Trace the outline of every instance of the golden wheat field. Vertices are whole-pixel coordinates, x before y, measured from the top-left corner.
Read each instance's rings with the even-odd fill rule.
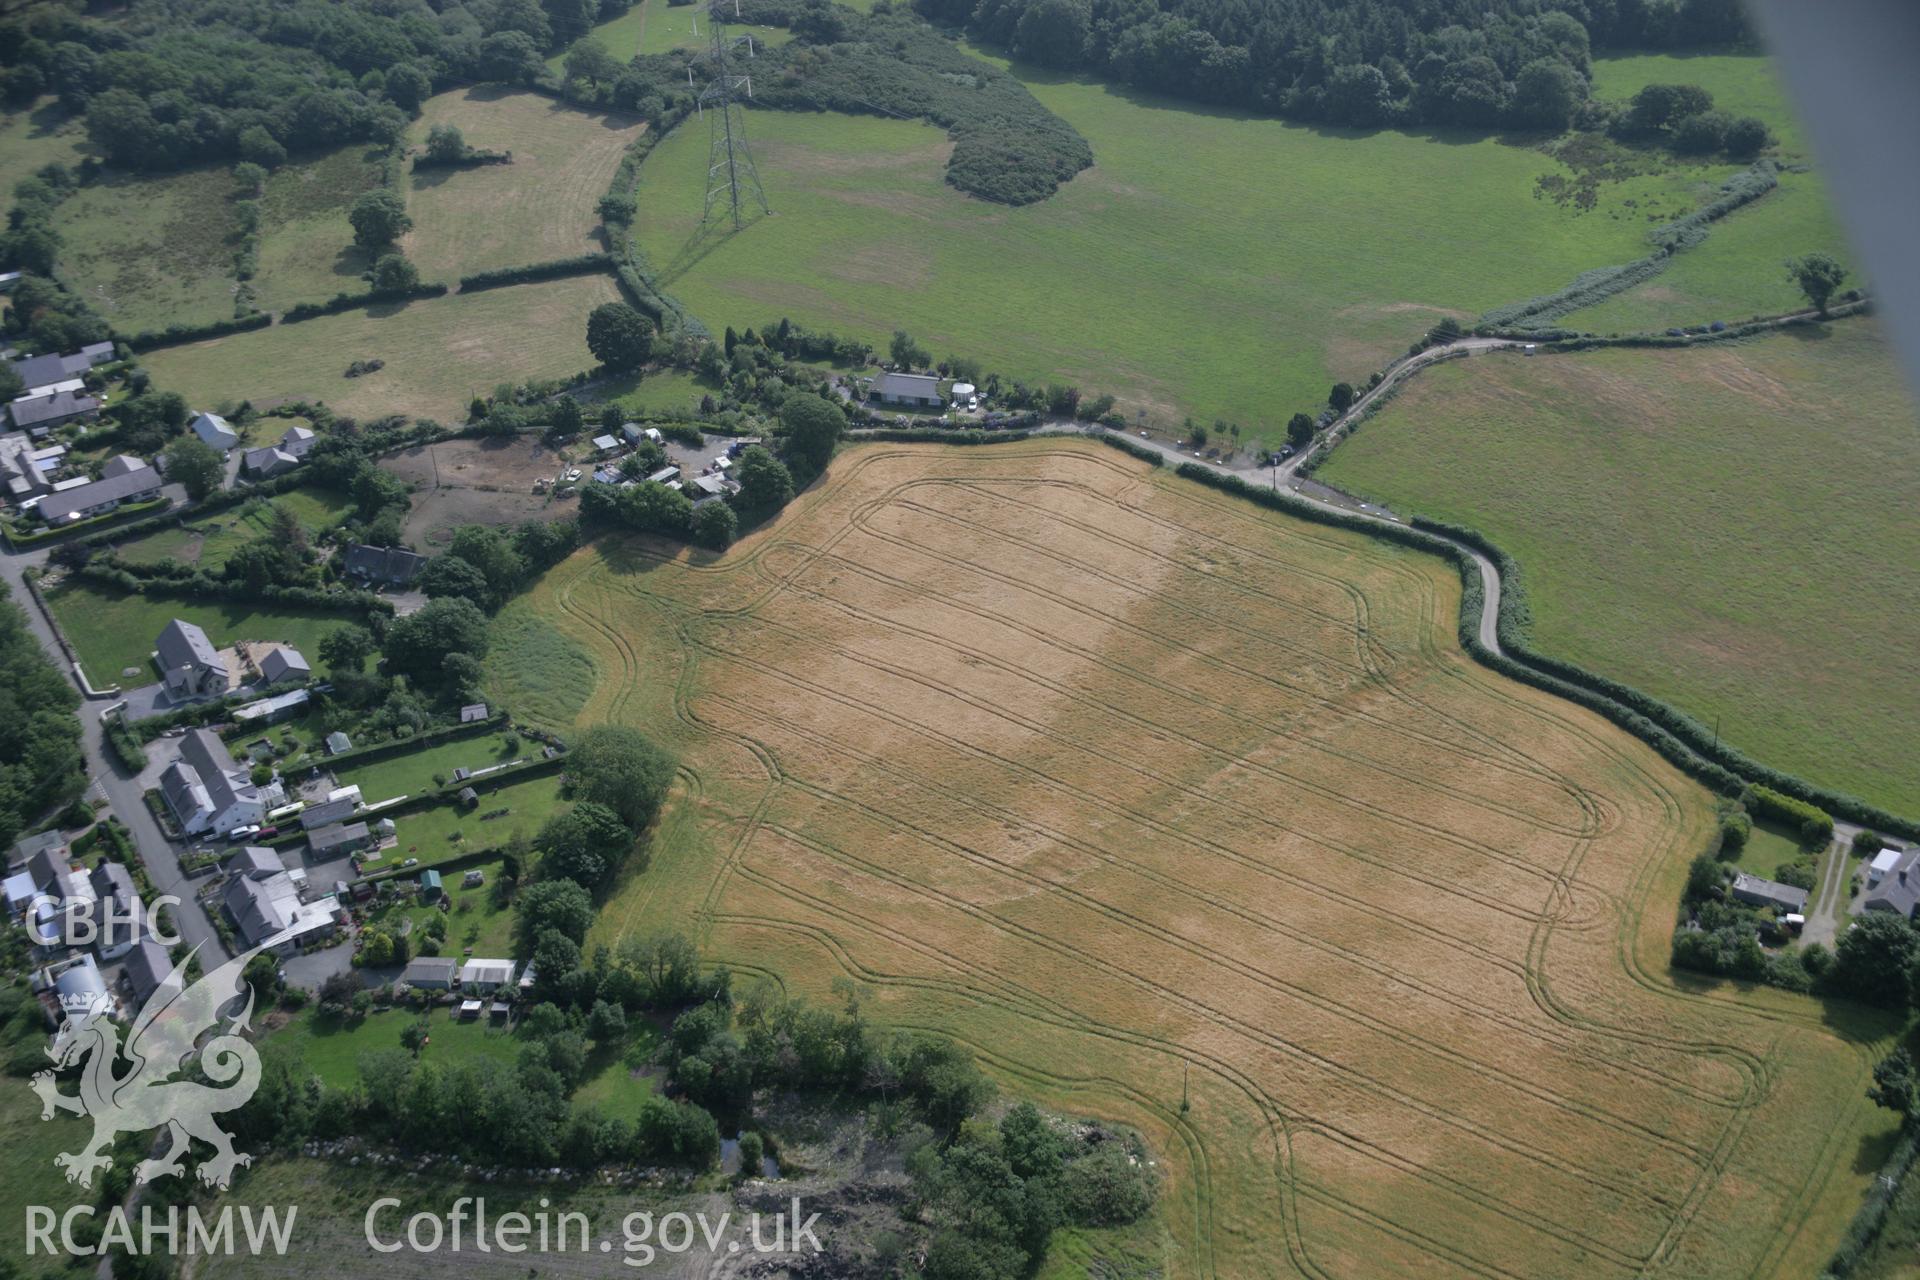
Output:
[[[650,866],[606,906],[596,943],[636,928],[688,927],[715,959],[819,997],[843,974],[870,986],[877,1020],[948,1033],[970,1045],[1013,1092],[1139,1126],[1162,1155],[1168,1274],[1187,1276],[1766,1277],[1817,1273],[1883,1151],[1889,1127],[1862,1095],[1883,1025],[1777,992],[1675,985],[1664,962],[1680,880],[1712,817],[1706,795],[1612,725],[1470,663],[1453,642],[1459,583],[1441,561],[1261,511],[1090,444],[1038,440],[986,449],[861,445],[770,526],[719,557],[637,539],[581,551],[514,608],[543,616],[591,655],[599,676],[579,722],[627,721],[673,743],[684,773]]]

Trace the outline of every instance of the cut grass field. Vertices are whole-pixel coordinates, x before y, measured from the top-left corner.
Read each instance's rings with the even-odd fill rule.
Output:
[[[710,48],[712,36],[706,10],[699,6],[671,6],[664,0],[645,0],[631,12],[643,14],[642,25],[638,30],[641,54],[660,54],[682,49],[697,50]],[[793,36],[785,29],[730,21],[725,28],[730,39],[751,34],[756,43],[772,46],[787,43]],[[695,21],[700,19],[700,24],[695,31]]]
[[[160,599],[77,583],[64,583],[47,593],[47,599],[90,679],[100,686],[115,683],[143,685],[160,679],[149,658],[157,635],[176,616],[204,627],[217,649],[241,640],[291,644],[316,661],[319,641],[333,629],[358,619],[345,613],[249,605],[245,603]]]
[[[1761,761],[1907,814],[1920,814],[1920,778],[1910,766],[1911,709],[1920,705],[1920,650],[1898,641],[1920,617],[1920,526],[1904,515],[1920,505],[1920,420],[1876,324],[1854,319],[1821,328],[1684,350],[1612,350],[1572,356],[1475,358],[1426,371],[1334,455],[1319,477],[1403,511],[1472,525],[1517,558],[1531,602],[1536,645],[1673,702]]]
[[[430,98],[408,135],[411,145],[422,146],[433,124],[457,125],[470,147],[513,152],[513,163],[462,169],[434,169],[407,175],[408,203],[414,226],[404,245],[425,279],[449,282],[478,271],[550,261],[600,250],[598,206],[627,148],[646,129],[643,121],[623,115],[591,113],[536,94],[483,85]]]
[[[569,376],[594,364],[585,342],[585,318],[595,305],[618,298],[617,288],[609,277],[589,276],[363,309],[152,352],[141,359],[160,385],[202,405],[249,398],[258,406],[297,400],[323,402],[344,415],[370,419],[394,413],[462,422],[469,400],[505,382]],[[343,374],[352,360],[384,359],[381,371],[348,380]]]
[[[1692,209],[1732,166],[1691,166],[1604,185],[1591,212],[1537,197],[1535,179],[1566,169],[1529,146],[1469,134],[1336,131],[1295,126],[1021,69],[1034,95],[1088,138],[1097,162],[1045,201],[1017,210],[965,197],[942,181],[949,144],[937,128],[894,120],[753,110],[749,121],[756,161],[775,213],[733,236],[693,245],[707,160],[706,130],[683,125],[642,165],[636,233],[667,287],[710,325],[760,326],[781,315],[885,345],[893,328],[906,328],[936,355],[972,354],[1003,375],[1109,391],[1161,422],[1224,417],[1259,439],[1273,439],[1292,412],[1317,408],[1333,380],[1362,381],[1447,313],[1462,317],[1559,288],[1583,270],[1644,255],[1648,208],[1670,217]]]
[[[357,1022],[323,1021],[311,1006],[266,1038],[263,1043],[269,1057],[279,1055],[305,1066],[329,1086],[346,1089],[359,1081],[358,1059],[366,1053],[401,1049],[400,1033],[420,1016],[416,1011],[401,1009],[373,1012]],[[435,1008],[430,1017],[431,1042],[421,1057],[445,1065],[483,1057],[509,1065],[517,1056],[522,1042],[504,1030],[481,1021],[460,1021],[449,1008]]]
[[[1713,822],[1706,795],[1607,722],[1476,667],[1454,644],[1459,582],[1449,565],[1357,536],[1285,520],[1084,442],[1036,441],[981,450],[876,444],[843,452],[824,483],[722,557],[641,539],[600,541],[549,573],[526,600],[591,652],[601,673],[579,723],[629,722],[671,743],[683,769],[648,872],[630,878],[603,911],[590,944],[668,924],[698,932],[710,958],[820,999],[841,975],[870,986],[875,1021],[952,1033],[1021,1095],[1136,1126],[1154,1143],[1167,1179],[1161,1213],[1172,1275],[1802,1276],[1816,1270],[1852,1212],[1893,1128],[1861,1089],[1892,1028],[1877,1018],[1778,992],[1674,980],[1665,963],[1680,881]]]
[[[280,167],[270,176],[263,196],[257,271],[253,283],[259,308],[278,313],[299,302],[324,301],[341,292],[358,292],[366,287],[360,276],[371,266],[366,253],[355,245],[347,213],[356,197],[380,185],[379,152],[360,145],[341,148],[307,162]]]

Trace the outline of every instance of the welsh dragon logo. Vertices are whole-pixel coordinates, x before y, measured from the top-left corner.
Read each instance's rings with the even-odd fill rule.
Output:
[[[88,1116],[95,1122],[92,1137],[80,1150],[54,1157],[69,1181],[90,1187],[95,1171],[111,1166],[110,1146],[117,1134],[167,1127],[171,1139],[167,1152],[136,1165],[137,1183],[180,1172],[192,1137],[215,1148],[215,1157],[200,1164],[199,1177],[210,1186],[227,1188],[237,1167],[251,1163],[251,1156],[234,1151],[231,1138],[213,1121],[216,1113],[240,1107],[252,1097],[261,1079],[258,1051],[240,1034],[248,1024],[254,999],[241,974],[258,949],[245,952],[190,985],[184,975],[192,954],[161,982],[129,1027],[124,1044],[105,1009],[74,1010],[47,1050],[56,1067],[36,1074],[30,1083],[43,1102],[42,1120],[51,1120],[59,1110]],[[197,1050],[199,1070],[213,1084],[179,1078],[202,1035],[224,1021],[227,1026]],[[56,1071],[83,1065],[77,1095],[58,1093]],[[237,1014],[221,1013],[245,997]]]

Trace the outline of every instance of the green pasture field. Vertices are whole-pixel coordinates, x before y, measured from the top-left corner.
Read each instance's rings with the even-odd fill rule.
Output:
[[[108,173],[74,192],[58,209],[55,223],[63,241],[58,261],[63,277],[116,328],[127,333],[161,328],[174,323],[203,323],[231,317],[236,284],[232,268],[239,235],[234,209],[234,184],[227,167],[207,167],[159,176]]]
[[[624,115],[592,112],[534,93],[479,85],[430,98],[407,134],[410,146],[423,146],[431,126],[445,122],[458,126],[470,147],[512,152],[512,163],[409,173],[404,181],[413,227],[403,244],[425,279],[449,282],[478,271],[544,262],[600,250],[598,206],[629,145],[645,131],[644,121]]]
[[[487,666],[487,694],[494,704],[510,707],[517,720],[555,730],[569,728],[594,687],[597,669],[588,653],[535,611],[531,605],[517,601],[509,604],[493,622]]]
[[[644,21],[642,4],[635,4],[625,12],[592,28],[587,36],[601,43],[616,60],[625,63],[640,51],[641,30]],[[563,49],[546,60],[549,70],[558,73],[563,72],[567,49]]]
[[[1617,350],[1529,359],[1503,355],[1451,363],[1422,374],[1330,458],[1320,478],[1405,511],[1476,526],[1518,559],[1530,598],[1538,647],[1672,701],[1763,762],[1907,813],[1920,813],[1920,783],[1906,746],[1920,693],[1920,649],[1900,641],[1920,617],[1920,525],[1907,516],[1920,505],[1920,438],[1914,406],[1875,323],[1852,320],[1760,338],[1675,350]]]
[[[90,678],[102,685],[124,680],[141,685],[158,679],[149,659],[156,636],[176,616],[204,627],[215,647],[225,647],[240,639],[291,644],[313,659],[321,639],[332,630],[355,620],[351,615],[317,610],[256,606],[243,603],[161,599],[69,582],[48,591],[47,599]]]
[[[171,561],[218,566],[238,547],[268,534],[271,528],[265,505],[290,511],[310,535],[317,535],[339,523],[353,508],[352,500],[340,491],[312,488],[294,489],[271,499],[259,509],[250,504],[222,512],[208,519],[155,532],[115,547],[117,555],[134,564],[149,564]],[[278,419],[265,419],[270,433],[284,432],[288,422]]]
[[[450,779],[455,768],[474,769],[502,764],[527,756],[531,752],[523,739],[512,752],[505,747],[505,734],[498,733],[460,738],[411,753],[392,756],[335,772],[341,786],[360,784],[364,798],[368,803],[426,792],[438,785],[433,779],[436,772]]]
[[[761,177],[776,213],[731,236],[695,241],[707,155],[706,130],[689,124],[664,141],[641,168],[637,236],[668,288],[711,325],[760,326],[781,315],[884,345],[893,328],[905,328],[938,356],[969,353],[1006,376],[1119,394],[1125,411],[1165,423],[1226,417],[1250,439],[1272,439],[1293,411],[1317,409],[1333,380],[1363,381],[1444,315],[1469,318],[1495,305],[1553,291],[1585,269],[1642,255],[1648,204],[1678,213],[1694,207],[1730,168],[1696,167],[1609,184],[1591,212],[1538,197],[1535,179],[1565,168],[1531,147],[1468,134],[1313,129],[1022,70],[1033,93],[1090,139],[1097,163],[1045,201],[1017,210],[966,197],[943,183],[948,140],[929,125],[866,117],[749,111],[749,128]]]
[[[448,803],[395,818],[398,845],[387,852],[381,863],[370,865],[370,870],[381,870],[415,857],[423,869],[478,850],[503,846],[516,835],[530,838],[561,805],[559,775],[549,775],[490,791],[481,788],[479,805],[471,811]],[[506,817],[483,821],[480,815],[502,808],[512,810]]]
[[[201,404],[250,398],[258,406],[298,399],[326,403],[344,415],[367,418],[393,413],[462,421],[468,401],[504,382],[566,376],[594,365],[585,343],[585,317],[597,304],[618,299],[617,287],[609,277],[587,276],[368,308],[161,350],[142,357],[158,384]],[[343,374],[352,360],[384,359],[381,371],[348,380]]]
[[[639,29],[640,52],[644,54],[666,53],[678,49],[704,49],[710,46],[712,35],[704,6],[670,6],[663,0],[645,0],[631,12],[643,14],[642,25]],[[725,29],[729,38],[751,34],[755,42],[773,46],[787,43],[792,37],[788,30],[743,23],[728,23]],[[696,35],[694,28],[696,14],[700,22]],[[853,7],[869,8],[870,4]]]
[[[43,1252],[29,1259],[25,1253],[26,1206],[45,1205],[62,1214],[71,1206],[92,1202],[99,1190],[98,1174],[93,1190],[83,1189],[67,1181],[53,1159],[60,1153],[78,1151],[93,1130],[84,1118],[61,1112],[52,1121],[41,1120],[41,1102],[23,1079],[7,1078],[0,1095],[0,1253],[18,1266],[23,1277],[69,1274],[64,1256],[50,1257]],[[62,1092],[75,1093],[73,1083],[64,1084]]]
[[[366,253],[354,244],[347,213],[356,197],[380,185],[379,153],[362,145],[345,146],[306,162],[284,166],[271,173],[264,192],[257,271],[253,281],[258,306],[278,313],[299,302],[323,301],[341,292],[357,292],[366,287],[360,276],[371,266]]]
[[[14,184],[50,163],[75,164],[88,153],[84,124],[61,109],[54,98],[43,98],[31,107],[10,110],[0,117],[0,189],[10,194]]]

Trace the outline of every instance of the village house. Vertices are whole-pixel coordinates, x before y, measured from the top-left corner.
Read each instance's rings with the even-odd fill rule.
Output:
[[[175,698],[190,698],[221,695],[228,691],[230,680],[228,669],[203,629],[196,624],[175,618],[166,625],[156,639],[155,658],[166,691]]]
[[[101,479],[48,495],[40,500],[35,509],[48,526],[57,526],[111,512],[125,503],[143,501],[157,496],[164,482],[159,473],[143,461],[121,455],[107,461]]]
[[[1897,853],[1883,868],[1878,880],[1869,891],[1863,904],[1865,910],[1894,913],[1911,919],[1920,900],[1920,847]],[[1880,858],[1875,858],[1875,866],[1881,866]],[[1894,851],[1883,851],[1882,856]]]
[[[164,770],[159,783],[162,795],[188,835],[210,832],[223,835],[239,826],[259,825],[268,807],[278,804],[283,793],[277,783],[263,788],[251,783],[248,767],[235,761],[221,739],[208,728],[192,729],[180,739],[180,757]]]
[[[201,441],[224,454],[239,442],[239,436],[224,418],[211,412],[202,412],[195,415],[190,422],[190,428]]]

